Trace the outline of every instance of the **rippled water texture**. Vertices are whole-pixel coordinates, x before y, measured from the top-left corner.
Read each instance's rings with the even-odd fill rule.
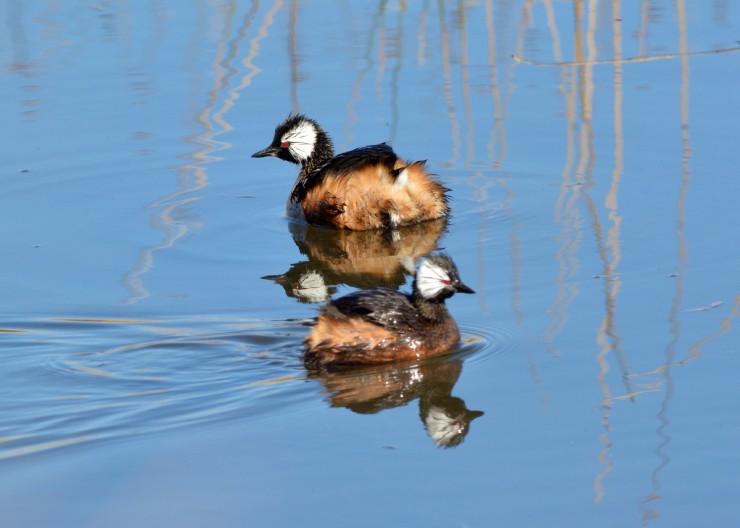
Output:
[[[312,396],[320,386],[333,406],[369,406],[374,412],[414,401],[440,376],[455,364],[446,392],[448,398],[464,363],[475,363],[515,347],[516,339],[503,328],[463,329],[463,343],[458,352],[434,361],[369,368],[347,368],[332,372],[306,374],[301,356],[301,345],[308,321],[271,321],[206,318],[124,321],[120,320],[65,319],[38,321],[1,330],[9,335],[7,360],[20,374],[9,379],[5,389],[13,393],[12,414],[3,424],[9,432],[23,430],[24,434],[4,437],[0,458],[8,458],[73,444],[152,432],[201,423],[281,412]],[[127,344],[99,350],[101,332],[112,342]],[[322,384],[307,388],[306,379],[317,380]]]
[[[251,526],[532,526],[665,527],[734,526],[738,521],[740,342],[736,325],[740,311],[740,148],[740,6],[728,0],[397,2],[204,1],[184,2],[36,2],[0,0],[0,116],[2,120],[0,218],[0,520],[8,527]],[[387,140],[404,159],[423,161],[451,191],[452,217],[395,232],[335,233],[287,221],[283,208],[298,168],[282,161],[249,157],[271,141],[275,124],[298,110],[314,118],[330,133],[339,151]],[[309,373],[303,366],[302,342],[321,303],[350,291],[381,286],[409,291],[418,259],[439,248],[450,254],[476,295],[456,296],[447,302],[462,331],[462,346],[450,355],[413,363]]]

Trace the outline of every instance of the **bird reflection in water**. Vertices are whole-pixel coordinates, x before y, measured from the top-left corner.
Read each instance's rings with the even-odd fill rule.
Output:
[[[386,288],[398,289],[414,271],[418,260],[438,249],[438,245],[447,228],[447,219],[441,219],[396,229],[359,231],[331,230],[295,222],[289,224],[291,234],[302,255],[309,259],[294,263],[286,273],[262,277],[282,285],[287,295],[305,303],[323,303],[330,299],[340,284],[360,289]],[[447,448],[460,445],[468,434],[471,421],[485,414],[481,411],[470,411],[463,400],[451,394],[462,370],[462,357],[457,355],[433,358],[418,362],[366,367],[336,367],[308,371],[309,378],[319,380],[330,395],[327,400],[332,407],[343,407],[361,414],[374,414],[386,409],[404,406],[419,398],[420,417],[430,437],[437,446]]]
[[[318,303],[327,301],[337,290],[337,286],[342,284],[361,289],[367,289],[381,287],[397,289],[406,281],[406,277],[413,274],[418,259],[438,249],[438,244],[447,227],[446,218],[396,229],[360,231],[330,230],[294,222],[289,225],[292,236],[301,253],[309,259],[294,264],[283,274],[266,276],[262,279],[272,280],[284,287],[287,295],[305,303]]]
[[[452,395],[452,391],[462,371],[462,360],[457,354],[456,357],[433,358],[423,362],[369,367],[337,367],[327,370],[311,371],[308,377],[320,380],[329,395],[327,402],[333,407],[343,407],[361,414],[374,414],[383,410],[407,405],[418,398],[421,419],[429,436],[438,447],[449,448],[459,446],[468,434],[471,422],[485,413],[468,410],[463,400]]]

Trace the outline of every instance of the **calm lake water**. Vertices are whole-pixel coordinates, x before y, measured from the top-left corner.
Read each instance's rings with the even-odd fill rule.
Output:
[[[206,1],[60,2],[1,0],[0,10],[0,111],[5,135],[0,145],[0,293],[0,518],[4,527],[327,526],[725,527],[737,525],[740,457],[740,182],[740,5],[728,0],[393,2]],[[293,110],[307,113],[330,131],[339,150],[388,140],[405,159],[423,159],[452,191],[453,215],[448,224],[427,224],[392,238],[376,233],[332,233],[290,223],[283,210],[297,168],[282,161],[249,157],[270,142],[275,125]],[[316,375],[303,369],[301,342],[319,305],[330,297],[379,285],[409,290],[410,264],[437,247],[451,254],[476,296],[457,296],[447,303],[462,329],[463,344],[457,353],[423,363]]]

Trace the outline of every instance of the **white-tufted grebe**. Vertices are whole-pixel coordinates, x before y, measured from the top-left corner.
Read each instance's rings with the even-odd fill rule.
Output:
[[[290,116],[276,128],[272,144],[251,156],[256,158],[273,156],[302,166],[288,201],[288,214],[309,224],[338,229],[359,230],[400,227],[447,216],[449,209],[446,196],[448,190],[424,170],[425,162],[419,161],[409,163],[399,158],[386,143],[358,148],[335,156],[332,141],[325,131],[313,120],[300,114]]]
[[[460,336],[459,329],[447,309],[444,301],[457,292],[474,293],[472,289],[461,283],[455,264],[447,255],[436,255],[425,258],[419,267],[413,285],[413,293],[409,295],[394,290],[382,289],[355,292],[330,302],[322,308],[312,331],[306,339],[305,364],[310,370],[333,365],[347,365],[376,364],[416,359],[443,354],[452,350],[459,344]]]

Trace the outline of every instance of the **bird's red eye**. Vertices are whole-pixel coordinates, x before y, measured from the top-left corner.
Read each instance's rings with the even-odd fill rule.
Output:
[[[281,148],[288,148],[289,146],[289,142],[282,142],[281,144]]]

